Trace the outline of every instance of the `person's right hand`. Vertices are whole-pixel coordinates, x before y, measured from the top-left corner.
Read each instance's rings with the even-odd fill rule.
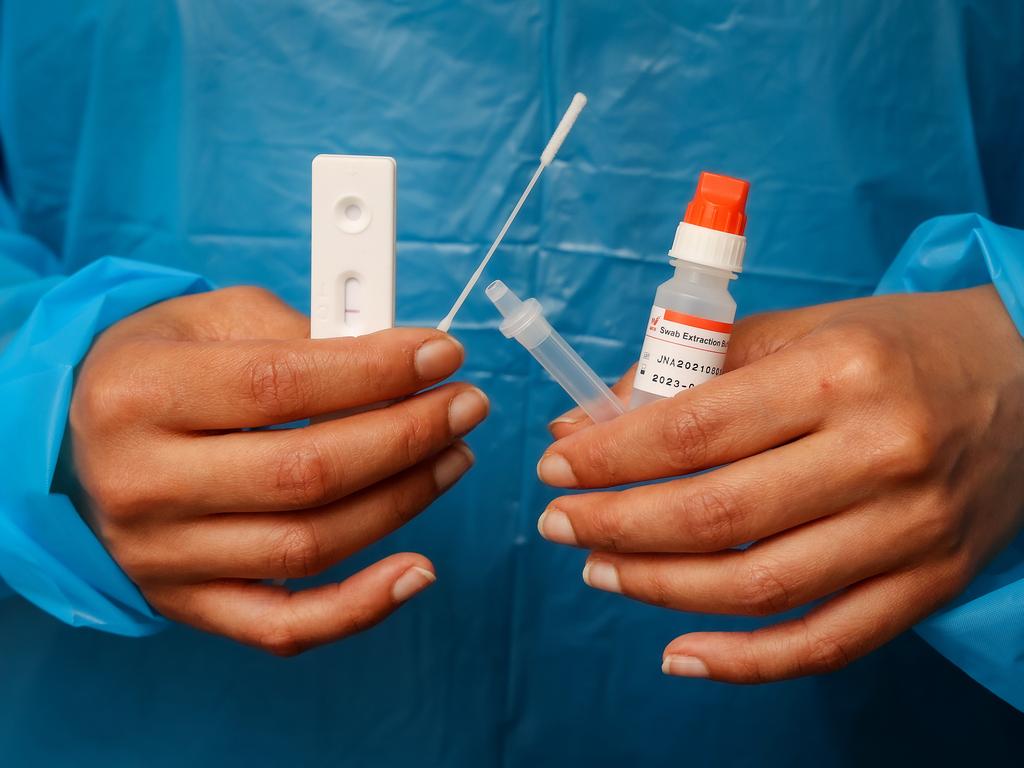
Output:
[[[73,394],[70,421],[74,467],[85,494],[85,516],[113,557],[161,615],[285,656],[369,628],[436,579],[429,559],[414,553],[393,554],[339,583],[294,592],[263,582],[314,575],[403,525],[453,484],[471,467],[473,455],[459,439],[485,418],[489,403],[481,391],[465,383],[452,383],[414,395],[452,374],[463,361],[463,348],[451,337],[435,330],[402,328],[349,339],[308,340],[308,319],[260,288],[235,288],[165,301],[119,322],[102,334],[84,362]],[[394,404],[302,428],[246,431],[411,396]]]

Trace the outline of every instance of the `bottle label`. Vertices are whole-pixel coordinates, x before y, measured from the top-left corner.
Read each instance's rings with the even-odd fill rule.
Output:
[[[653,306],[634,380],[634,388],[663,397],[671,397],[683,389],[690,388],[721,374],[732,329],[732,324],[710,320],[676,311]]]

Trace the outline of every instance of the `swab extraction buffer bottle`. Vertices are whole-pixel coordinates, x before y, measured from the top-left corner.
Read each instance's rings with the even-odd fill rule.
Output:
[[[704,382],[722,372],[737,306],[729,291],[729,283],[742,269],[746,240],[743,234],[746,222],[745,209],[749,187],[749,182],[704,171],[700,176],[694,197],[677,229],[669,257],[676,274],[658,288],[645,332],[644,342],[635,373],[631,408],[671,396]]]

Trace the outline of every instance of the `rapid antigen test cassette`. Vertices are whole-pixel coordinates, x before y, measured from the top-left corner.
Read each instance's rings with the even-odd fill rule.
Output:
[[[311,250],[311,338],[326,338],[362,335],[393,327],[395,311],[396,211],[396,163],[392,157],[357,156],[321,154],[312,161]]]

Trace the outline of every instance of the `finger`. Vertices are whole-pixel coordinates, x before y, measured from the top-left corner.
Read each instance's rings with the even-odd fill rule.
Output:
[[[760,616],[786,611],[832,594],[851,585],[918,560],[933,544],[935,538],[914,536],[919,525],[892,520],[892,507],[879,505],[830,517],[786,532],[741,551],[694,555],[593,553],[587,561],[582,577],[589,586],[667,608],[705,613]]]
[[[385,558],[341,582],[297,592],[257,582],[223,581],[151,591],[151,602],[167,617],[281,656],[291,656],[313,647],[332,642],[368,629],[389,615],[404,602],[433,583],[436,578],[430,561],[418,554],[402,553]]]
[[[439,496],[457,482],[473,464],[473,455],[466,445],[459,443],[438,456],[402,473],[332,505],[302,513],[253,515],[216,515],[203,519],[201,523],[181,526],[164,535],[158,545],[149,549],[151,566],[136,561],[130,569],[133,579],[147,583],[191,583],[227,578],[264,579],[297,579],[316,575],[375,542],[411,520]]]
[[[454,338],[432,329],[400,328],[354,338],[235,341],[200,343],[140,341],[140,364],[127,384],[149,421],[184,430],[215,430],[273,425],[406,396],[446,378],[462,364],[463,348]]]
[[[553,420],[548,425],[548,429],[555,439],[560,439],[594,423],[580,407],[572,409]],[[628,404],[632,392],[633,380],[636,367],[635,363],[610,389],[624,404]]]
[[[786,348],[816,328],[834,312],[834,305],[820,305],[796,310],[757,314],[739,321],[735,325],[724,367],[725,372],[736,369]],[[593,423],[578,406],[549,422],[548,428],[557,441]],[[611,388],[624,402],[628,403],[632,393],[636,364]]]
[[[478,425],[488,414],[489,406],[485,393],[466,383],[453,383],[428,391],[389,406],[293,430],[243,432],[192,438],[184,445],[174,444],[175,454],[186,469],[189,481],[181,484],[173,498],[173,508],[191,515],[221,512],[271,512],[319,507],[375,484],[438,453]],[[152,513],[160,512],[159,505],[153,505]]]
[[[538,463],[538,475],[543,482],[558,487],[604,487],[693,472],[730,462],[784,444],[821,426],[829,403],[815,383],[824,372],[815,348],[791,349],[711,380],[697,387],[573,434],[551,445]]]
[[[748,543],[847,508],[871,495],[886,476],[869,465],[850,463],[843,436],[827,430],[700,475],[620,491],[566,495],[553,500],[537,522],[540,533],[549,541],[603,551],[679,553],[713,552]]]
[[[734,683],[760,683],[834,671],[880,646],[910,627],[957,594],[963,587],[962,580],[950,576],[950,564],[937,563],[928,567],[883,575],[862,583],[830,600],[803,617],[751,632],[702,632],[680,636],[665,649],[662,669],[667,674],[707,678]]]
[[[829,312],[815,307],[789,311],[764,313],[746,318],[736,323],[724,368],[728,371],[741,367],[782,349],[806,335],[829,316]],[[581,408],[576,407],[550,421],[548,428],[555,439],[559,440],[593,423]],[[612,388],[624,403],[628,403],[632,394],[636,365],[634,363]]]
[[[737,322],[732,335],[724,367],[726,372],[742,367],[788,347],[818,327],[835,312],[835,304],[826,304],[786,311],[764,313],[751,316]],[[593,423],[580,408],[575,408],[551,421],[547,427],[557,441]],[[634,364],[612,389],[624,402],[628,403],[632,393],[636,364]]]

